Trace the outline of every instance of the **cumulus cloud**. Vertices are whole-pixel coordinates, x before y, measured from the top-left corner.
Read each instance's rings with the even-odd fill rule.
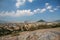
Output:
[[[25,0],[15,0],[17,1],[16,4],[17,9],[18,8],[22,5],[25,5],[23,4],[27,1]]]
[[[46,8],[50,10],[51,8],[52,10],[52,7],[49,3],[45,3]]]
[[[33,11],[34,14],[39,13],[40,13],[40,10],[42,10],[38,8]]]
[[[28,10],[17,10],[15,16],[25,16],[23,15],[27,16],[32,15],[32,13],[30,9]]]
[[[49,3],[45,3],[46,6],[49,6]]]
[[[34,10],[32,13],[36,14],[39,13],[43,13],[47,10],[45,8],[41,9],[37,8],[39,9]]]
[[[7,12],[9,11],[5,12],[3,12],[5,11],[1,12],[0,16],[11,16],[15,17],[24,16],[30,16],[38,13],[42,13],[46,11],[46,9],[45,8],[41,9],[37,8],[39,9],[36,9],[32,11],[30,9],[26,10],[17,10],[16,12],[12,11],[13,12]]]
[[[29,16],[33,14],[30,9],[28,10],[18,10],[15,12],[16,11],[8,12],[4,12],[4,11],[0,13],[0,16],[12,16],[16,17],[23,16]]]
[[[54,12],[54,10],[49,10],[50,12]]]
[[[42,13],[46,11],[46,9],[44,8],[42,9],[41,9],[40,13]]]
[[[47,10],[49,10],[49,12],[53,12],[59,9],[59,6],[56,6],[55,8],[51,5],[49,3],[45,3],[46,9]]]
[[[28,0],[29,2],[33,2],[33,0]]]
[[[2,11],[0,14],[0,16],[11,16],[15,17],[24,16],[29,16],[39,13],[43,13],[47,11],[48,10],[50,12],[54,12],[59,9],[57,8],[59,7],[53,8],[54,7],[49,4],[50,3],[45,3],[45,8],[38,8],[32,11],[30,10],[32,9],[24,10],[19,10],[17,9],[15,13],[15,11],[9,12],[8,11],[6,12]],[[19,1],[21,0],[17,0]]]
[[[16,7],[18,8],[26,3],[26,1],[29,1],[31,3],[34,1],[32,0],[16,0]]]
[[[7,11],[7,12],[2,11],[0,14],[0,16],[11,16],[15,15],[15,12],[14,11],[10,12]]]
[[[47,6],[47,9],[52,9],[52,6]]]

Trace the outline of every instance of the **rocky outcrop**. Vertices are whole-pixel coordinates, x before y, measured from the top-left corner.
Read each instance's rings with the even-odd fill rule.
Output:
[[[15,36],[7,35],[9,36],[0,37],[0,40],[60,40],[60,28],[55,28],[53,29],[45,29],[32,31],[28,31],[19,33],[20,34]]]

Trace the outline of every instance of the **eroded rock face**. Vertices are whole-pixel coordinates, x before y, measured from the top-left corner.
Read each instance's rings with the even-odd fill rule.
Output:
[[[21,38],[24,40],[60,40],[60,33],[55,31],[51,31],[47,32],[42,32],[44,33],[38,32],[33,32],[27,35],[27,37],[25,36],[27,38]]]
[[[11,36],[0,37],[0,40],[60,40],[60,31],[56,30],[51,30],[47,29],[49,30],[40,30],[29,32],[23,32],[19,34],[21,35],[11,37]]]

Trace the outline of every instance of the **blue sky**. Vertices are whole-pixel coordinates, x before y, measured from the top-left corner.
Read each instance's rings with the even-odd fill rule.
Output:
[[[0,20],[9,21],[20,21],[20,22],[28,20],[29,21],[36,21],[42,19],[48,21],[60,20],[60,0],[0,0]]]

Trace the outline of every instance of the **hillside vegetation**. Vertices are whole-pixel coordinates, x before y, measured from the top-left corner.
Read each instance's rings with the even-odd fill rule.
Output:
[[[48,23],[42,22],[39,22],[35,23],[12,23],[0,24],[0,36],[3,36],[11,34],[17,33],[25,31],[32,31],[40,29],[44,29],[55,28],[60,27],[60,23]]]

